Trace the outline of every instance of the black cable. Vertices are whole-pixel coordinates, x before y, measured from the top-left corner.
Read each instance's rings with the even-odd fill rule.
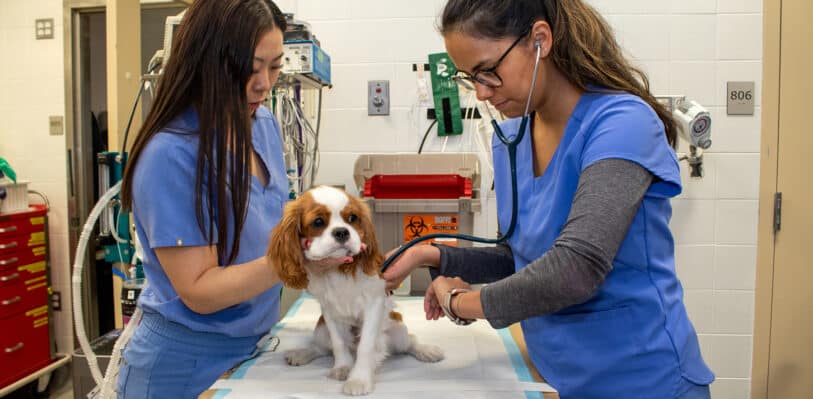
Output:
[[[121,151],[118,155],[123,158],[125,153],[127,141],[132,121],[140,99],[147,81],[146,79],[142,79],[140,87],[132,107],[126,127]]]
[[[128,119],[128,122],[125,131],[124,138],[122,144],[122,149],[119,155],[123,159],[125,153],[127,141],[132,121],[139,101],[145,88],[148,81],[142,76],[140,86]],[[156,70],[162,64],[156,64],[146,73],[150,74]],[[108,131],[110,128],[108,126]]]
[[[421,154],[426,140],[432,128],[438,121],[436,118],[429,126],[426,131],[421,142],[418,152],[418,154]]]

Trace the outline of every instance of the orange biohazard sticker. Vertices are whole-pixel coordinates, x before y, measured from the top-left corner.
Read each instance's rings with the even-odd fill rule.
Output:
[[[404,241],[405,243],[414,239],[431,234],[440,233],[458,234],[459,219],[457,215],[453,214],[409,214],[404,216]],[[436,243],[453,246],[457,246],[457,239],[451,238],[437,238],[421,242],[420,244]]]

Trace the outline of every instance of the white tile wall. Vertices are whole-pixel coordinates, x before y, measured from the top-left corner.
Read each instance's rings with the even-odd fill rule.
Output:
[[[671,9],[669,10],[674,14],[713,14],[717,12],[717,0],[670,0]]]
[[[718,58],[721,60],[756,60],[761,59],[762,53],[762,18],[761,14],[720,14],[717,16],[718,30],[717,42]]]
[[[735,290],[752,291],[755,289],[756,255],[757,251],[756,246],[731,246],[715,245],[714,286],[715,289],[724,290]]]
[[[723,14],[732,13],[730,14],[741,13],[762,13],[763,9],[763,1],[759,0],[717,0],[717,5],[718,7],[717,12]]]
[[[751,199],[758,198],[759,192],[759,177],[760,173],[759,168],[760,165],[759,154],[720,154],[716,160],[717,185],[718,195],[719,199],[742,199],[746,200]]]
[[[710,39],[716,37],[717,29],[717,19],[715,15],[701,14],[695,14],[689,15],[683,14],[671,15],[670,32],[670,59],[673,61],[708,61],[715,60],[717,49],[717,42]]]
[[[712,389],[715,398],[740,398],[748,396],[753,313],[756,233],[762,60],[762,0],[588,0],[608,18],[627,53],[649,74],[655,94],[684,94],[704,104],[713,115],[713,146],[705,156],[705,178],[690,180],[685,163],[681,165],[685,191],[673,204],[672,228],[675,236],[678,274],[683,281],[688,312],[698,330],[704,355],[719,377]],[[426,62],[428,53],[444,51],[443,43],[434,26],[444,0],[403,1],[391,0],[280,0],[283,10],[297,12],[297,18],[309,21],[333,61],[334,87],[325,94],[319,182],[344,184],[352,189],[352,165],[358,153],[415,152],[428,123],[422,116],[426,107],[416,105],[415,79],[410,64]],[[58,278],[67,278],[67,260],[64,137],[47,135],[47,116],[64,114],[62,70],[62,0],[4,0],[0,2],[0,54],[15,56],[2,58],[0,68],[0,155],[9,159],[21,175],[36,177],[35,187],[47,193],[53,204],[51,227],[58,245],[52,245],[52,265],[64,268]],[[727,117],[725,113],[725,82],[731,80],[756,81],[756,115]],[[383,117],[366,116],[366,80],[384,79],[391,80],[392,115]],[[425,151],[455,150],[477,150],[468,129],[464,137],[446,140],[429,138]],[[485,190],[483,212],[475,224],[477,233],[491,235],[496,228],[493,197]],[[51,41],[34,41],[33,19],[40,17],[55,17],[57,38]],[[483,187],[490,187],[490,177],[483,177]],[[68,333],[62,332],[64,341],[72,341]],[[60,288],[69,289],[67,280]]]
[[[684,293],[684,302],[692,323],[696,331],[700,332],[707,331],[713,331],[714,327],[714,310],[709,304],[714,302],[714,290],[704,290],[686,289]],[[704,347],[700,347],[705,358],[708,354]]]
[[[715,222],[715,242],[719,244],[737,244],[756,245],[757,220],[758,200],[718,200],[716,203],[717,212]]]
[[[17,173],[19,179],[31,181],[30,188],[41,192],[49,198],[51,205],[49,216],[49,243],[52,278],[52,288],[62,292],[63,311],[54,313],[53,323],[58,352],[71,353],[73,346],[73,338],[70,290],[70,272],[67,227],[67,199],[65,145],[65,136],[50,136],[49,131],[49,115],[64,116],[65,111],[63,45],[63,12],[61,0],[39,0],[35,2],[20,0],[0,1],[0,54],[4,54],[0,62],[0,121],[0,157],[7,159]],[[54,18],[54,39],[36,41],[34,23],[37,18]],[[32,196],[31,201],[40,201],[37,197]]]
[[[753,327],[753,311],[754,295],[753,291],[727,291],[718,289],[714,291],[713,305],[714,313],[714,327],[713,332],[724,334],[751,334]]]

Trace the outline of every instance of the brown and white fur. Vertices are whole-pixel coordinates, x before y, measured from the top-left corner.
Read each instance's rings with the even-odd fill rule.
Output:
[[[273,231],[267,257],[285,286],[306,290],[315,297],[321,306],[322,314],[313,333],[313,345],[286,353],[286,361],[293,366],[304,365],[319,357],[333,354],[334,364],[327,377],[344,381],[343,392],[349,395],[365,395],[373,391],[375,370],[388,355],[406,353],[423,362],[437,362],[443,359],[442,350],[436,346],[419,344],[413,335],[409,334],[400,314],[394,311],[394,301],[386,294],[385,283],[379,272],[383,257],[378,247],[369,209],[362,201],[336,188],[321,186],[310,190],[286,205],[281,221]],[[305,267],[306,259],[312,260],[352,256],[354,261],[326,271],[317,271]]]

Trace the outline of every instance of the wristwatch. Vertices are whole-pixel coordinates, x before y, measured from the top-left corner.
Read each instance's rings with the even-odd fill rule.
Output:
[[[451,308],[451,302],[454,296],[465,292],[469,292],[469,289],[455,288],[445,294],[444,299],[442,304],[441,302],[441,307],[445,315],[454,323],[458,325],[468,325],[476,321],[476,319],[467,319],[461,318],[454,314]]]

